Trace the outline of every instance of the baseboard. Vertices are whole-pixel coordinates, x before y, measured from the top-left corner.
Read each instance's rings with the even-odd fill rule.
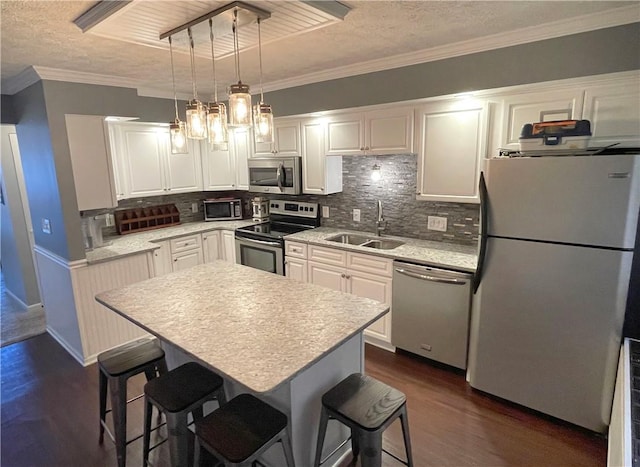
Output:
[[[53,329],[51,327],[47,326],[46,330],[75,360],[83,366],[87,366],[82,356],[83,355],[78,354],[77,350],[73,347]]]
[[[14,301],[19,305],[21,309],[27,312],[32,312],[42,308],[43,307],[42,303],[35,303],[37,304],[28,305],[25,303],[18,297],[14,294],[7,288],[5,286],[5,291],[11,298]]]
[[[390,352],[395,352],[395,346],[394,346],[389,343],[375,337],[371,336],[365,335],[365,343],[370,344],[383,349]]]

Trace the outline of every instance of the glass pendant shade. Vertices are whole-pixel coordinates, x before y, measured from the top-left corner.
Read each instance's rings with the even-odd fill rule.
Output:
[[[274,143],[273,122],[273,115],[271,106],[260,102],[254,107],[254,129],[255,141],[258,143]]]
[[[251,97],[249,90],[249,86],[239,82],[236,84],[231,84],[229,92],[229,126],[244,128],[251,126],[252,120],[251,109],[252,111]]]
[[[186,124],[187,136],[192,139],[205,139],[207,135],[206,114],[205,106],[198,100],[189,100],[186,109]]]
[[[170,123],[170,134],[171,154],[184,154],[188,153],[186,130],[186,126],[185,122],[180,121],[176,119],[176,120]]]
[[[210,144],[215,145],[223,145],[228,142],[227,114],[225,105],[220,103],[208,103],[207,116],[208,138]]]

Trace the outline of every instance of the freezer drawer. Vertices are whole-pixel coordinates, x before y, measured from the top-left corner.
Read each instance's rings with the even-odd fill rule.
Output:
[[[392,344],[401,349],[462,369],[466,368],[468,340],[471,279],[472,275],[396,261],[394,265],[392,292]]]

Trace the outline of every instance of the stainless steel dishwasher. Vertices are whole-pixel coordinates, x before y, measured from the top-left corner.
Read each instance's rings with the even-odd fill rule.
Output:
[[[471,296],[471,274],[434,268],[398,261],[394,261],[392,296],[392,344],[401,349],[462,369],[466,369]]]

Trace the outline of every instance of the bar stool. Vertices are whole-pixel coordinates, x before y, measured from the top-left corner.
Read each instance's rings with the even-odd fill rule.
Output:
[[[328,421],[334,419],[339,421],[351,429],[352,450],[355,462],[362,451],[362,467],[380,467],[382,460],[382,451],[404,464],[413,467],[406,406],[406,396],[401,392],[373,378],[354,372],[323,395],[321,417],[319,428],[314,466],[318,467],[336,452],[342,445],[321,461],[322,450]],[[401,420],[407,462],[382,449],[382,432],[398,418]]]
[[[222,407],[195,423],[196,429],[196,446],[194,466],[198,467],[201,446],[218,458],[223,460],[226,466],[234,466],[257,465],[256,459],[268,449],[279,441],[282,445],[287,467],[294,467],[293,452],[287,430],[288,421],[286,415],[268,404],[249,394],[241,394],[231,400]]]
[[[142,339],[104,352],[98,355],[97,359],[99,367],[100,428],[99,443],[103,443],[105,429],[116,446],[117,459],[119,467],[125,467],[126,461],[126,445],[142,437],[142,434],[130,440],[126,439],[127,404],[142,397],[141,394],[127,401],[127,381],[130,377],[144,372],[148,381],[154,378],[159,374],[165,374],[167,370],[164,351],[159,347],[156,340]],[[114,432],[113,435],[106,425],[106,416],[108,412],[112,413]],[[107,389],[110,394],[111,404],[111,409],[107,410]]]
[[[216,399],[221,407],[226,400],[223,384],[223,380],[220,376],[195,362],[189,362],[178,367],[159,377],[148,382],[144,387],[145,403],[145,424],[143,444],[143,467],[147,465],[150,451],[161,444],[164,440],[150,448],[151,421],[153,406],[166,415],[166,420],[171,463],[172,467],[188,467],[189,438],[187,414],[192,413],[194,421],[203,418],[203,403]]]

